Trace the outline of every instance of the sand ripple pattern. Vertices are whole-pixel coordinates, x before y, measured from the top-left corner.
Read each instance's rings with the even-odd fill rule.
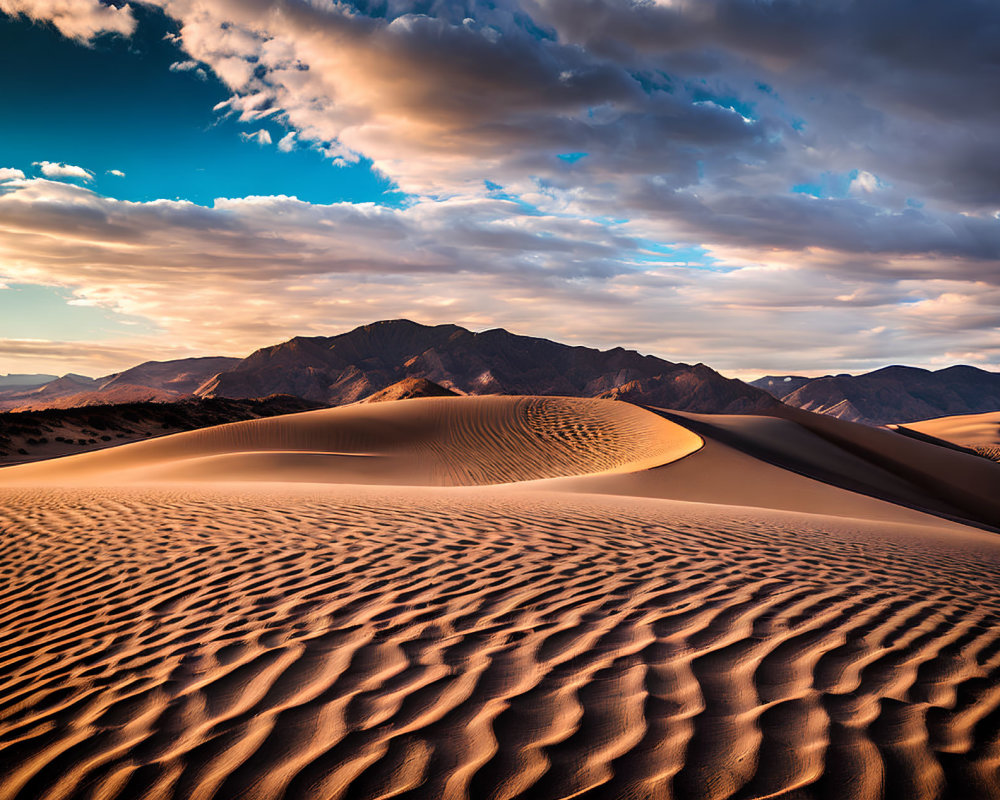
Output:
[[[683,503],[451,490],[337,489],[238,493],[169,491],[0,490],[0,799],[111,798],[475,798],[956,798],[1000,798],[1000,545],[988,533],[960,535],[741,509],[718,511]]]
[[[488,396],[452,398],[422,398],[382,404],[348,406],[223,425],[91,453],[4,469],[5,481],[65,484],[68,480],[95,483],[245,480],[282,481],[447,486],[486,485],[598,473],[638,471],[665,464],[695,452],[704,444],[698,435],[651,412],[628,403],[582,398]]]

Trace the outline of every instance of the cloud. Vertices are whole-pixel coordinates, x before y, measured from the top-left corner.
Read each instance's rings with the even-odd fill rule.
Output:
[[[852,180],[849,187],[850,192],[858,194],[871,194],[883,188],[883,184],[879,181],[878,177],[871,173],[862,170]]]
[[[628,214],[637,181],[654,177],[665,189],[703,201],[716,195],[760,199],[778,197],[821,171],[875,176],[893,192],[878,191],[880,208],[891,211],[915,197],[930,211],[994,213],[998,205],[1000,108],[981,99],[992,96],[996,76],[991,64],[1000,6],[973,0],[956,0],[944,14],[934,5],[891,0],[881,3],[760,3],[749,0],[655,3],[626,0],[590,0],[583,11],[575,0],[504,0],[455,4],[394,0],[388,3],[289,3],[278,0],[155,0],[181,26],[176,40],[191,57],[170,67],[178,71],[209,67],[234,91],[225,107],[249,124],[272,118],[294,129],[298,143],[313,143],[333,160],[356,161],[362,154],[406,193],[435,196],[477,192],[487,178],[512,194],[559,189],[605,199],[605,211]],[[586,152],[587,158],[569,164],[558,156]]]
[[[120,170],[114,169],[110,169],[112,170],[108,170],[108,173],[116,177],[124,178],[126,176],[124,172]]]
[[[255,142],[260,146],[270,145],[273,142],[269,132],[265,129],[260,129],[252,133],[246,132],[241,132],[240,135],[244,141]]]
[[[181,347],[174,348],[168,343],[146,339],[134,340],[127,344],[118,344],[106,342],[0,338],[0,363],[4,363],[8,371],[36,370],[40,368],[56,374],[71,372],[99,377],[148,360],[151,351],[159,352],[161,358],[184,358],[195,354]]]
[[[117,7],[94,0],[0,0],[0,12],[11,16],[22,15],[34,20],[51,22],[64,36],[88,42],[101,33],[114,33],[131,36],[136,23],[128,4]]]
[[[282,196],[218,199],[212,209],[177,201],[125,202],[70,184],[38,179],[0,187],[0,279],[70,288],[78,300],[146,319],[165,332],[160,340],[171,353],[181,342],[192,352],[238,354],[296,335],[328,335],[374,319],[406,317],[429,323],[448,319],[478,329],[496,326],[590,346],[628,345],[675,360],[703,361],[721,369],[759,372],[865,369],[896,361],[923,363],[943,353],[980,353],[982,365],[1000,366],[1000,334],[994,309],[1000,306],[1000,275],[965,255],[881,254],[872,270],[868,253],[856,257],[857,269],[843,269],[850,257],[838,250],[769,250],[765,259],[752,245],[710,248],[701,266],[697,258],[653,257],[647,241],[633,234],[630,223],[609,224],[526,209],[521,202],[500,198],[462,197],[418,200],[406,208],[344,203],[317,205]],[[859,336],[858,328],[883,332]]]
[[[0,168],[0,182],[15,180],[22,180],[25,178],[25,174],[21,170],[13,168]]]
[[[41,172],[45,177],[54,179],[67,178],[80,179],[86,181],[92,181],[94,176],[92,172],[81,167],[57,162],[42,161],[40,162],[33,162],[33,165],[38,166]]]
[[[207,80],[207,74],[197,61],[191,60],[173,62],[168,69],[173,72],[190,72],[194,74],[201,80]]]
[[[278,148],[313,147],[339,165],[365,159],[409,195],[407,208],[304,204],[290,198],[220,199],[212,209],[175,203],[122,204],[75,187],[39,181],[1,190],[2,257],[36,280],[74,287],[82,298],[142,315],[212,350],[227,341],[259,345],[292,333],[319,332],[383,316],[448,317],[474,325],[500,324],[589,344],[634,343],[657,353],[743,369],[840,369],[970,351],[997,365],[998,333],[988,309],[1000,282],[1000,107],[994,102],[1000,4],[969,0],[947,4],[824,2],[569,0],[470,0],[459,4],[411,0],[341,3],[270,0],[155,0],[178,24],[177,42],[188,55],[173,70],[211,69],[233,94],[215,109],[249,125],[243,139],[271,145],[267,124],[287,127]],[[706,268],[677,266],[662,245],[701,248]],[[814,197],[791,190],[816,181],[829,176]]]
[[[507,185],[533,174],[585,186],[603,180],[613,191],[617,176],[656,173],[676,189],[709,188],[736,182],[753,195],[774,188],[761,174],[790,176],[819,162],[842,171],[861,170],[951,202],[982,203],[997,183],[972,167],[999,163],[1000,146],[991,135],[1000,111],[981,99],[991,95],[996,76],[987,68],[1000,9],[974,0],[958,0],[943,16],[935,7],[894,0],[875,5],[831,1],[820,6],[727,0],[662,4],[592,0],[583,12],[575,0],[534,0],[432,4],[412,2],[333,4],[221,0],[159,0],[165,11],[182,22],[180,41],[193,58],[211,67],[235,92],[230,105],[246,122],[279,115],[300,132],[299,138],[364,154],[405,190],[419,195],[468,189],[485,178]],[[558,153],[591,153],[573,172],[555,162]],[[951,146],[929,149],[928,141],[945,141]]]

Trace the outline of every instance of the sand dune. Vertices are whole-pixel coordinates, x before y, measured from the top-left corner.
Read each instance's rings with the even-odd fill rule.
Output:
[[[0,472],[0,800],[176,798],[214,800],[322,798],[581,798],[910,800],[1000,798],[1000,536],[890,501],[914,485],[882,462],[790,421],[662,416],[624,403],[531,398],[448,398],[399,401],[241,423]],[[852,476],[867,495],[836,485]]]
[[[659,410],[668,418],[689,426],[704,440],[704,447],[686,457],[652,468],[610,475],[588,475],[540,482],[533,488],[562,491],[627,495],[798,511],[810,513],[938,526],[946,523],[941,518],[997,526],[1000,522],[1000,468],[974,456],[963,456],[961,465],[978,479],[964,487],[974,502],[956,502],[930,481],[946,488],[955,478],[949,458],[937,465],[940,448],[919,442],[905,442],[911,470],[922,463],[921,480],[915,481],[888,468],[877,438],[872,444],[866,437],[869,429],[839,420],[822,420],[838,434],[846,425],[849,434],[868,444],[869,449],[842,446],[834,436],[823,437],[792,420],[769,417],[733,415],[703,415]],[[886,435],[893,445],[895,436],[873,431],[878,436]]]
[[[972,449],[995,460],[1000,461],[1000,412],[944,417],[911,423],[901,426],[952,444]]]
[[[484,397],[427,398],[334,408],[213,427],[106,450],[4,470],[3,476],[10,482],[209,480],[273,480],[277,473],[284,480],[405,485],[482,485],[560,476],[644,469],[683,457],[702,446],[701,438],[686,429],[630,404],[579,398]]]
[[[983,521],[995,527],[1000,527],[1000,475],[995,464],[974,455],[951,451],[908,438],[896,433],[786,407],[779,410],[781,415],[829,442],[878,466],[910,484],[920,493],[922,506],[942,510],[949,508],[955,509],[967,519]]]

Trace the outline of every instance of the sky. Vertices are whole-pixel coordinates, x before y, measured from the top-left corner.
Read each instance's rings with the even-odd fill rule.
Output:
[[[860,372],[899,362],[936,369],[960,362],[1000,370],[1000,6],[995,0],[470,0],[166,0],[115,5],[94,0],[0,0],[0,372],[107,374],[141,362],[199,355],[241,355],[297,335],[332,335],[381,318],[499,328],[574,344],[629,347],[674,361],[703,362],[731,376]]]

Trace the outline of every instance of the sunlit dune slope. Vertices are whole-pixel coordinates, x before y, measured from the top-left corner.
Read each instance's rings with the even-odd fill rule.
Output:
[[[337,408],[219,426],[67,458],[4,469],[4,483],[21,483],[189,480],[251,480],[434,485],[483,485],[571,475],[641,470],[681,458],[702,446],[699,436],[649,411],[622,402],[573,398],[491,396],[428,398]]]
[[[964,447],[989,449],[994,448],[1000,454],[1000,411],[977,414],[944,417],[915,422],[907,423],[903,427]]]

